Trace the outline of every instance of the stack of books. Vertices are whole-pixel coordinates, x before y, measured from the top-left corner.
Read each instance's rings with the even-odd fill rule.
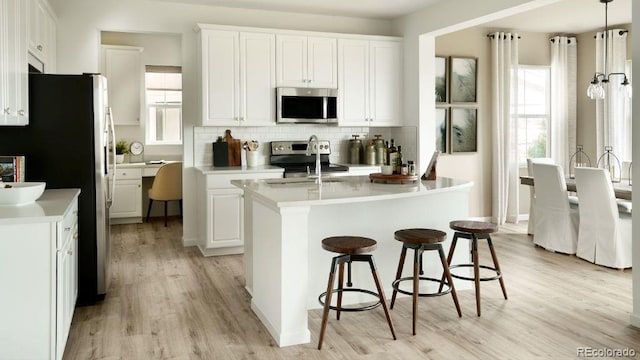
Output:
[[[25,182],[25,156],[0,156],[0,177],[1,181],[6,182]]]

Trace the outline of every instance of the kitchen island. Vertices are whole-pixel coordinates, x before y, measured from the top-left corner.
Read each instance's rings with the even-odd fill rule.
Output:
[[[469,191],[473,182],[446,178],[441,178],[401,185],[371,183],[368,176],[326,178],[320,186],[308,179],[233,180],[232,184],[244,190],[245,238],[245,265],[246,287],[252,296],[251,307],[280,346],[296,345],[310,342],[310,332],[308,328],[308,310],[320,307],[317,298],[326,288],[332,256],[337,255],[321,249],[321,239],[330,236],[349,235],[370,237],[378,242],[377,250],[373,253],[386,295],[390,298],[402,244],[393,238],[394,231],[405,228],[416,227],[435,228],[449,233],[444,251],[447,251],[453,234],[448,225],[451,220],[468,218]],[[369,267],[353,265],[353,286],[375,291]],[[442,269],[435,255],[428,251],[423,259],[426,276],[440,277]],[[460,242],[453,262],[468,262],[468,243]],[[371,298],[344,296],[343,304],[371,301]],[[470,288],[468,284],[455,282],[458,289]],[[405,266],[405,276],[409,276],[412,266]]]

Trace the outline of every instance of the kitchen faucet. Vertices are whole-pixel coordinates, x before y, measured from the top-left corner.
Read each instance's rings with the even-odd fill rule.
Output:
[[[322,183],[321,176],[320,146],[319,141],[316,135],[311,135],[311,136],[308,141],[306,153],[307,157],[311,155],[311,149],[312,143],[315,143],[316,150],[315,169],[315,176],[316,180],[315,183],[320,185]]]

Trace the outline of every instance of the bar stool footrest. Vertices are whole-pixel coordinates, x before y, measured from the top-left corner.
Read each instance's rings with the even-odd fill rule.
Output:
[[[451,287],[448,282],[444,281],[444,285],[447,286],[443,290],[439,292],[427,293],[418,293],[418,297],[432,297],[445,295],[451,293]],[[405,281],[409,281],[409,280],[413,282],[413,277],[403,277],[405,278],[400,278],[396,280],[392,283],[392,287],[398,292],[407,295],[413,295],[413,292],[403,290],[399,288],[399,283]],[[435,282],[439,284],[441,283],[441,280],[439,279],[424,277],[419,277],[419,280]]]
[[[341,289],[332,289],[332,297],[334,293],[349,292],[356,292],[363,293],[374,296],[378,301],[372,304],[359,307],[339,307],[330,305],[329,308],[332,310],[338,310],[342,312],[355,312],[366,311],[374,309],[378,307],[382,304],[379,294],[369,290],[364,289],[352,288],[345,288]],[[323,300],[326,296],[327,292],[323,292],[318,298],[319,303],[324,306],[325,302]]]
[[[492,267],[483,265],[479,265],[479,269],[480,268],[496,272],[496,276],[490,277],[480,277],[478,281],[491,281],[501,279],[502,275],[497,269]],[[475,281],[475,277],[467,277],[460,275],[455,274],[451,271],[451,276],[455,278],[464,280]],[[474,264],[458,264],[454,265],[450,265],[449,268],[451,270],[456,268],[467,267],[474,267]]]

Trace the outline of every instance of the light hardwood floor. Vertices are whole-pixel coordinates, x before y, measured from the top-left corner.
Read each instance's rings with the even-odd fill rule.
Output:
[[[577,347],[634,349],[640,359],[640,330],[629,326],[631,307],[631,270],[622,272],[593,265],[572,256],[551,253],[534,246],[526,231],[526,224],[503,226],[493,240],[504,274],[509,300],[504,300],[497,281],[482,283],[482,317],[476,316],[474,290],[458,291],[463,317],[458,318],[450,296],[421,299],[417,336],[411,336],[411,298],[400,298],[391,312],[398,336],[397,342],[392,340],[381,308],[361,313],[344,313],[339,322],[330,317],[322,351],[316,350],[322,310],[310,311],[309,325],[312,335],[311,344],[279,348],[250,309],[250,299],[244,288],[242,255],[203,258],[197,249],[181,247],[182,224],[174,218],[166,229],[160,220],[147,224],[115,225],[112,229],[113,251],[113,280],[106,299],[99,305],[76,308],[64,359],[404,359],[491,359],[576,358]],[[482,263],[490,261],[489,250],[481,240],[480,253]]]

